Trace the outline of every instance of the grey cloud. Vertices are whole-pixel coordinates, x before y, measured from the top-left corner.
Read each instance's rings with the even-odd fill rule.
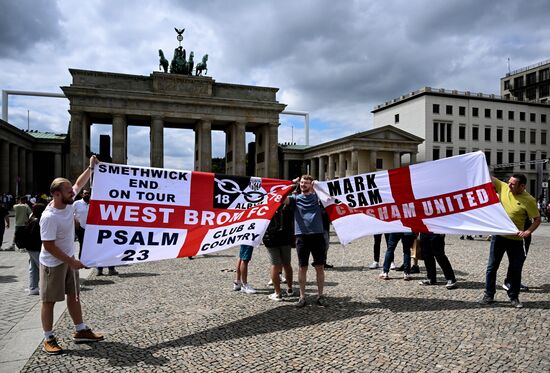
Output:
[[[61,36],[60,18],[61,18],[60,12],[56,2],[48,1],[17,0],[19,1],[4,1],[2,5],[2,10],[0,13],[0,58],[15,58],[30,49],[38,43],[52,41]]]

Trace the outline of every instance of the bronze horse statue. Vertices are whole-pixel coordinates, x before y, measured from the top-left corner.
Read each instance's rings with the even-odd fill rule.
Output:
[[[208,54],[205,54],[202,59],[202,62],[197,63],[196,67],[196,71],[195,75],[197,76],[202,75],[203,70],[204,70],[206,75],[207,73],[207,66]]]
[[[169,64],[168,60],[166,59],[162,50],[163,49],[159,49],[159,70],[162,68],[166,74],[168,72],[168,68]]]

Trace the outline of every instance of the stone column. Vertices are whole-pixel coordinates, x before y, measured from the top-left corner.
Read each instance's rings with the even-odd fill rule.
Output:
[[[394,152],[393,163],[393,168],[397,168],[401,167],[401,154],[398,152]]]
[[[0,193],[5,193],[9,191],[10,185],[10,146],[8,142],[0,139]]]
[[[27,187],[29,190],[29,192],[35,193],[39,191],[35,189],[34,182],[34,171],[33,152],[31,151],[27,151],[27,153],[26,160],[27,158],[26,173]]]
[[[370,171],[376,171],[376,167],[377,151],[375,150],[371,150],[370,153]]]
[[[410,164],[416,164],[416,153],[410,153]]]
[[[319,157],[319,176],[318,180],[323,181],[325,180],[325,158],[326,157],[323,156]]]
[[[266,147],[267,165],[267,177],[274,178],[278,178],[279,174],[278,143],[278,130],[279,122],[271,122],[268,126],[268,131],[265,132],[269,134],[268,138],[270,142],[266,142]]]
[[[18,151],[19,155],[19,165],[18,174],[20,182],[20,194],[27,194],[27,190],[26,169],[27,162],[26,159],[26,149],[20,147]]]
[[[358,161],[359,150],[352,150],[351,153],[351,163],[350,167],[351,175],[355,175],[359,174]]]
[[[84,114],[83,112],[70,110],[71,117],[70,124],[70,172],[68,176],[69,180],[74,182],[84,169],[85,167],[83,161],[85,157],[84,151],[83,130],[83,122]],[[56,177],[60,177],[61,175],[56,173]]]
[[[112,133],[112,155],[113,163],[122,164],[127,164],[127,129],[126,116],[121,114],[113,114]]]
[[[233,174],[235,175],[244,176],[246,172],[246,161],[245,138],[245,122],[236,122],[235,125],[234,137],[233,142],[234,142],[233,159]]]
[[[195,171],[212,172],[212,150],[211,127],[211,120],[201,120],[195,127],[195,136],[196,140],[195,145]]]
[[[153,116],[152,118],[150,130],[150,166],[153,167],[163,168],[163,131],[164,127],[163,118],[160,116]]]
[[[328,157],[328,173],[327,178],[330,180],[334,179],[335,175],[335,164],[334,157],[331,153]]]
[[[85,112],[82,119],[83,127],[83,165],[86,167],[89,163],[89,158],[91,151],[90,137],[91,131],[91,122],[89,117]]]
[[[285,180],[289,180],[290,177],[289,172],[289,160],[287,160],[285,159],[283,163],[283,177]]]
[[[14,144],[10,144],[10,158],[9,187],[9,191],[15,196],[16,192],[22,192],[20,191],[16,191],[16,186],[19,168],[18,157],[18,146]]]
[[[314,179],[319,180],[317,166],[317,158],[311,158],[310,163],[310,174]]]
[[[54,154],[54,177],[60,177],[62,174],[62,159],[61,152],[57,150]],[[70,181],[75,183],[76,179],[76,178],[72,180]],[[83,169],[82,169],[77,177],[82,173]]]
[[[346,156],[345,152],[340,152],[338,155],[338,174],[340,178],[346,177],[346,162],[345,156]]]

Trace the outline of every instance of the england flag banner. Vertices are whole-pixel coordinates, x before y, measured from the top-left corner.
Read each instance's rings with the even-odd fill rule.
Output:
[[[215,252],[244,244],[258,247],[271,218],[294,185],[289,181],[265,178],[232,176],[209,173],[129,166],[116,164],[100,163],[94,169],[93,185],[86,227],[81,262],[88,267],[109,266],[192,256]]]
[[[385,171],[381,171],[314,183],[314,189],[322,202],[342,245],[364,236],[381,233],[404,232],[428,232],[450,234],[516,234],[518,230],[504,210],[494,189],[483,151],[476,152]]]

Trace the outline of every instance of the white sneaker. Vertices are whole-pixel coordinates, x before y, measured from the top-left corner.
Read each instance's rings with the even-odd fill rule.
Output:
[[[267,285],[269,286],[273,286],[273,281],[270,279]]]
[[[241,287],[240,291],[243,292],[247,294],[255,294],[256,292],[257,291],[248,284],[244,284],[244,282],[241,286]]]
[[[403,278],[406,281],[408,281],[412,279],[412,276],[408,273],[404,273]]]
[[[28,295],[39,295],[39,289],[37,288],[32,288],[34,289],[30,289],[28,293]]]
[[[388,280],[389,278],[389,274],[385,272],[381,272],[383,273],[380,273],[379,278],[381,279]]]
[[[372,269],[378,269],[379,267],[379,263],[376,261],[375,261],[367,268]]]
[[[241,283],[234,282],[233,285],[233,291],[240,291],[241,289]]]
[[[281,294],[273,293],[269,295],[268,298],[274,301],[282,301],[282,296]]]
[[[395,270],[396,268],[395,264],[393,263],[395,262],[391,262],[390,268],[391,270]]]
[[[282,284],[286,284],[287,282],[286,278],[282,275],[280,273],[280,279]]]

